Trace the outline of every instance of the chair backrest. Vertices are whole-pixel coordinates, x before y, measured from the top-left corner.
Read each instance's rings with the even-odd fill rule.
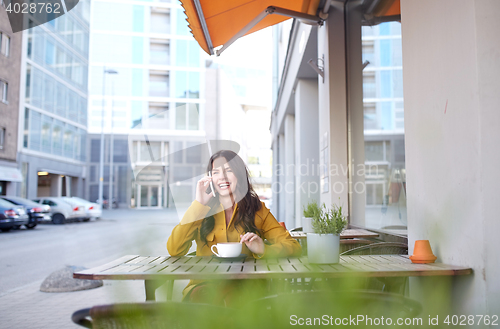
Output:
[[[381,242],[379,243],[375,243],[351,249],[341,253],[341,256],[348,255],[373,255],[392,254],[403,255],[408,254],[408,245],[403,243],[393,242]]]
[[[353,238],[355,239],[341,239],[340,242],[340,252],[342,253],[347,251],[353,249],[371,244],[375,243],[375,241],[370,241],[372,240]]]
[[[388,225],[390,226],[385,226],[380,229],[386,230],[384,229],[391,230],[407,230],[407,226],[399,225]]]
[[[130,329],[135,328],[139,329],[194,328],[221,328],[221,319],[224,319],[224,323],[232,324],[234,311],[232,309],[205,304],[200,304],[173,302],[160,303],[158,302],[144,302],[146,303],[115,304],[95,306],[89,309],[80,310],[74,313],[72,317],[73,322],[87,328],[100,329]]]
[[[342,326],[342,323],[330,324],[330,319],[340,319],[353,317],[358,320],[358,315],[365,317],[378,318],[382,317],[395,319],[400,318],[412,318],[421,313],[422,308],[419,302],[398,295],[362,290],[364,291],[309,291],[290,294],[284,294],[263,298],[246,305],[244,311],[238,319],[251,323],[253,328],[279,328],[288,327],[298,323],[300,317],[303,321],[308,318],[312,321],[318,321],[309,325],[319,326],[325,325],[323,315],[328,315],[328,325]],[[363,322],[357,324],[361,327],[370,327]]]

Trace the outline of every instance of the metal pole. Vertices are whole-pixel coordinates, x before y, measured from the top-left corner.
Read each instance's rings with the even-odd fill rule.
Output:
[[[100,152],[99,174],[99,178],[98,199],[98,203],[103,207],[103,178],[104,156],[104,123],[105,101],[105,83],[106,73],[107,71],[105,66],[103,72],[103,87],[102,96],[103,98],[102,102],[101,125],[101,129]]]
[[[114,170],[113,164],[114,146],[114,137],[113,133],[114,119],[114,78],[112,81],[112,96],[111,117],[111,122],[110,143],[110,167],[109,188],[109,195],[108,200],[109,200],[108,204],[109,208],[107,209],[112,209],[113,207],[113,180],[114,174],[113,176]]]

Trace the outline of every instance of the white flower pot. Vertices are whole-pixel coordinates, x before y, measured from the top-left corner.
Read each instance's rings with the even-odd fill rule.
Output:
[[[312,225],[312,218],[308,217],[302,217],[302,224],[303,232],[306,233],[314,233],[314,231]]]
[[[340,235],[331,234],[327,234],[307,233],[307,250],[309,263],[318,264],[334,264],[339,263]]]

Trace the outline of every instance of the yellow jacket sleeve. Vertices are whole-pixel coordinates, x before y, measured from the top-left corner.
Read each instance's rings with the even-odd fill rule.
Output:
[[[202,222],[206,215],[209,211],[210,207],[204,205],[195,200],[187,210],[179,224],[175,226],[167,242],[167,250],[171,256],[178,256],[187,254],[192,244],[192,241],[195,239]]]
[[[263,205],[264,211],[259,211],[259,214],[256,214],[256,220],[262,223],[258,226],[262,234],[262,238],[267,240],[270,244],[265,244],[264,254],[262,255],[252,254],[256,258],[260,258],[264,257],[268,258],[279,257],[300,256],[302,252],[302,249],[299,243],[293,238],[291,236],[287,230],[280,225],[270,211]]]

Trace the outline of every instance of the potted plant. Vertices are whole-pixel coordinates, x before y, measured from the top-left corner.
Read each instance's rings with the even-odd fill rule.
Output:
[[[333,264],[339,262],[340,234],[347,226],[347,221],[346,217],[342,212],[342,206],[333,205],[331,209],[329,209],[323,204],[320,213],[314,216],[312,222],[314,233],[307,233],[308,257],[310,263],[321,264]]]
[[[307,204],[307,206],[304,206],[303,209],[302,225],[302,229],[304,233],[313,233],[314,231],[312,225],[312,221],[313,217],[318,216],[319,216],[321,212],[321,208],[320,207],[315,200]]]

